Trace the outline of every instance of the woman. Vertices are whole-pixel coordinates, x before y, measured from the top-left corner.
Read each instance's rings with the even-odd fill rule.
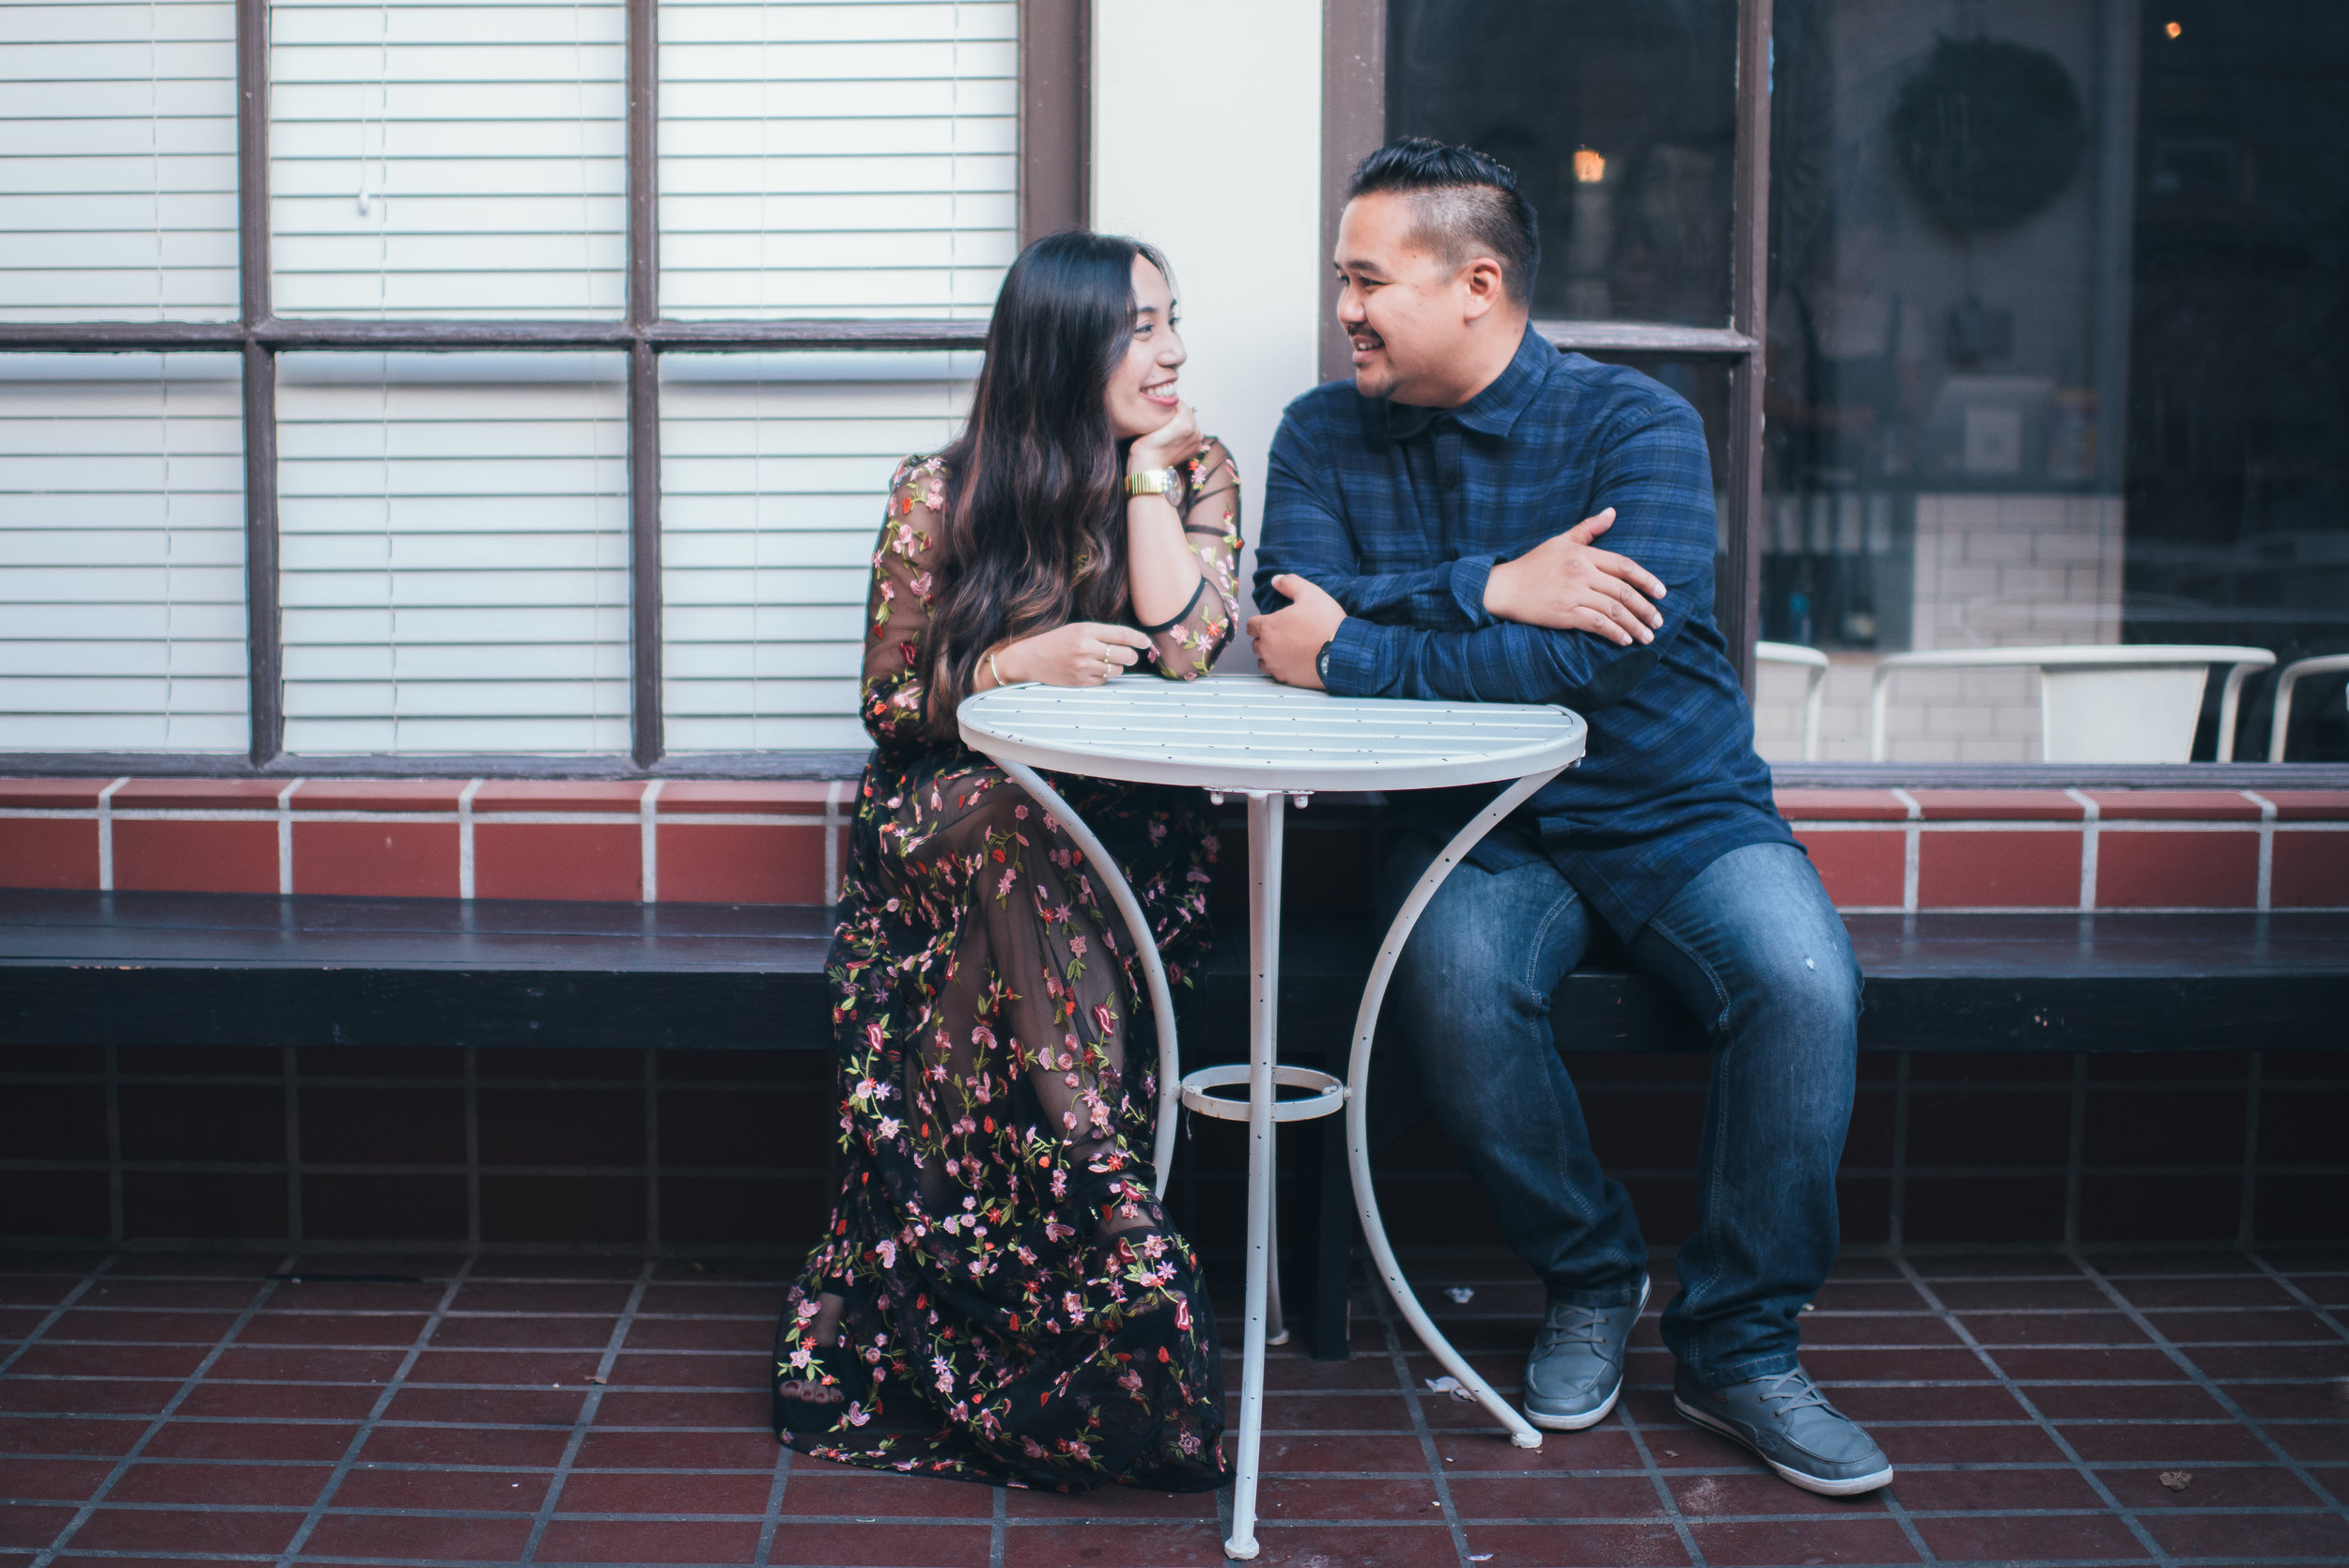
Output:
[[[864,774],[829,970],[835,995],[845,1180],[829,1232],[793,1287],[775,1343],[777,1435],[802,1452],[834,1461],[1002,1483],[1075,1489],[1116,1482],[1187,1492],[1223,1484],[1221,1387],[1214,1330],[1194,1255],[1152,1198],[1156,1040],[1129,939],[1069,838],[1014,783],[958,742],[955,708],[966,695],[1025,680],[1090,687],[1140,664],[1182,680],[1206,674],[1234,628],[1239,512],[1237,472],[1176,395],[1183,350],[1164,260],[1135,241],[1065,233],[1024,250],[1003,283],[966,430],[947,451],[897,469],[874,563],[861,706],[877,748]],[[1218,846],[1195,793],[1069,779],[1057,784],[1120,861],[1152,924],[1172,983],[1195,971],[1209,940],[1204,887]]]

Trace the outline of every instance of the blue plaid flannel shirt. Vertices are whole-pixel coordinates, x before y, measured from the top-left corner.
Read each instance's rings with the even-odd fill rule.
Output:
[[[1336,693],[1422,699],[1564,704],[1590,724],[1586,760],[1543,789],[1471,857],[1491,869],[1547,855],[1619,936],[1628,939],[1714,859],[1749,844],[1795,842],[1773,804],[1769,769],[1752,749],[1752,718],[1712,611],[1717,525],[1707,451],[1699,417],[1683,398],[1637,371],[1560,352],[1530,328],[1506,371],[1468,404],[1446,411],[1362,398],[1348,380],[1322,384],[1289,404],[1271,448],[1254,585],[1257,603],[1269,613],[1287,603],[1268,586],[1273,575],[1291,571],[1329,591],[1348,612],[1330,654],[1328,685]],[[1590,632],[1547,630],[1495,619],[1482,606],[1490,569],[1611,505],[1618,516],[1601,546],[1630,557],[1664,582],[1663,625],[1652,644],[1623,648]],[[1396,797],[1390,814],[1440,831],[1463,821],[1493,795],[1488,788]]]

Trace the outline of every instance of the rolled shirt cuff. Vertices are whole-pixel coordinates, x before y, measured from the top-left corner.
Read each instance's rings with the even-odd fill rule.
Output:
[[[1330,644],[1325,684],[1330,692],[1340,695],[1377,695],[1392,678],[1385,669],[1387,639],[1378,634],[1390,630],[1360,616],[1349,615],[1342,621]]]

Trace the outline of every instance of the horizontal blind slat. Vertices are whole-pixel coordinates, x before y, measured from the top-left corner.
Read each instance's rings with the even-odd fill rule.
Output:
[[[191,4],[0,6],[0,321],[224,319],[236,314],[235,10],[226,0]]]
[[[14,355],[0,369],[0,751],[242,751],[246,744],[244,546],[240,386],[234,356],[136,354],[64,365],[67,356]]]
[[[629,742],[628,549],[625,394],[619,355],[287,355],[281,379],[281,536],[288,749],[296,753],[625,751]]]
[[[969,356],[906,356],[907,380],[832,381],[797,378],[786,362],[752,356],[677,355],[664,360],[662,460],[663,706],[670,751],[861,748],[866,740],[855,717],[871,556],[890,476],[908,454],[937,451],[953,438],[969,397]]]

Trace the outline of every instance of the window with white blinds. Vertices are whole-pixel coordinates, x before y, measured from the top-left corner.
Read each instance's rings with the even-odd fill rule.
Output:
[[[272,183],[275,306],[280,315],[550,318],[619,314],[625,300],[625,8],[610,0],[432,4],[412,0],[282,0],[272,6]]]
[[[630,0],[0,0],[0,316],[21,347],[0,349],[0,750],[410,756],[861,749],[856,700],[870,549],[894,465],[953,438],[978,363],[972,352],[856,352],[860,318],[984,321],[1018,243],[1019,0],[655,0],[654,256],[661,317],[741,321],[740,338],[793,344],[792,352],[673,352],[682,335],[655,323],[656,385],[621,352],[481,352],[437,323],[622,317],[629,270]],[[241,197],[240,171],[265,164],[272,278],[244,352],[275,376],[273,489],[246,498],[239,355],[155,353],[153,324],[239,320]],[[661,571],[630,559],[629,442],[656,419],[663,444]],[[632,599],[661,597],[662,713],[634,713]],[[239,25],[265,24],[267,144],[240,146]],[[249,643],[243,559],[274,518],[280,613]],[[281,684],[247,709],[273,637]],[[266,318],[306,318],[296,351]]]
[[[247,743],[247,668],[240,380],[237,357],[219,354],[0,354],[0,751],[242,751]]]
[[[17,321],[203,319],[233,318],[238,308],[235,16],[229,0],[156,0],[134,4],[0,4],[0,318]]]
[[[1017,4],[1012,0],[962,3],[760,3],[756,0],[672,0],[661,7],[660,190],[661,309],[669,317],[984,317],[1017,246]]]
[[[871,556],[892,473],[907,455],[938,451],[957,433],[977,366],[974,354],[665,355],[661,424],[664,725],[671,753],[774,749],[862,750],[869,743],[856,713]]]
[[[624,361],[619,354],[288,354],[278,384],[286,748],[297,753],[571,753],[625,751],[630,743],[628,523]]]

